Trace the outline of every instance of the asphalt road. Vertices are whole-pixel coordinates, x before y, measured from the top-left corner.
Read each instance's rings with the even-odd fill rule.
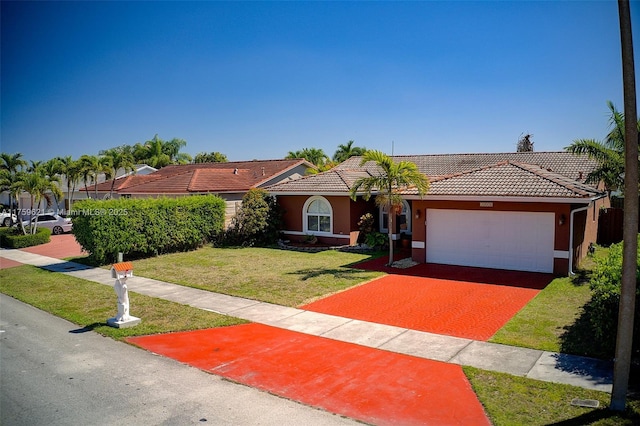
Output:
[[[148,425],[307,425],[355,425],[360,423],[309,407],[251,388],[233,383],[191,367],[147,352],[129,345],[106,338],[92,332],[83,332],[78,326],[29,306],[4,295],[0,295],[0,421],[3,426],[24,425],[120,425],[125,424]]]

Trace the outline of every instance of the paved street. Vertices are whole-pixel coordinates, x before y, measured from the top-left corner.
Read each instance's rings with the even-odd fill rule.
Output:
[[[71,323],[43,312],[4,295],[0,295],[0,390],[0,416],[3,425],[115,425],[128,424],[151,425],[163,424],[172,425],[204,424],[217,425],[355,425],[358,423],[241,385],[235,384],[221,378],[177,362],[83,330]]]

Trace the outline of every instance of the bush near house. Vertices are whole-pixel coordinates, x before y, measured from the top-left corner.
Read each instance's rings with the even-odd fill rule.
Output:
[[[207,195],[190,197],[149,199],[85,200],[75,202],[71,214],[73,225],[73,232],[79,244],[90,253],[95,262],[102,264],[115,261],[118,253],[125,253],[128,258],[145,257],[165,253],[195,249],[211,240],[223,229],[224,221],[225,202],[219,196]]]
[[[17,226],[13,228],[5,228],[0,230],[0,246],[13,249],[17,249],[34,246],[50,242],[51,230],[44,228],[38,228],[35,234],[29,234],[25,235]]]
[[[594,355],[605,358],[613,358],[615,351],[622,273],[623,242],[611,246],[607,257],[596,259],[596,264],[590,282],[591,288],[593,293],[591,301],[583,308],[588,319],[593,332]],[[640,280],[640,269],[636,270],[636,300],[633,348],[634,357],[638,357],[640,353],[640,293],[638,287]],[[640,250],[637,258],[640,262]]]
[[[216,244],[220,246],[242,246],[246,247],[257,246],[269,246],[276,243],[282,226],[282,212],[274,197],[269,195],[265,190],[255,188],[248,191],[243,197],[241,207],[237,214],[233,219],[232,225],[217,237]]]

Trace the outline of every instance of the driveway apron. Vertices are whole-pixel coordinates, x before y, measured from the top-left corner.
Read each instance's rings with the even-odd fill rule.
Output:
[[[490,423],[460,366],[375,349],[258,324],[248,324],[239,326],[188,332],[129,338],[128,341],[155,353],[170,357],[198,368],[271,393],[368,423],[380,425],[400,424],[405,425],[489,425]]]

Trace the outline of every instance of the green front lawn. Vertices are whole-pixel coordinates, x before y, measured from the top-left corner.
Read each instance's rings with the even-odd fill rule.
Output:
[[[219,248],[205,247],[196,251],[170,254],[134,261],[135,274],[165,281],[215,292],[258,300],[291,307],[296,307],[332,293],[343,290],[383,275],[383,273],[351,268],[353,264],[369,259],[370,255],[348,253],[331,250],[315,253],[308,253],[266,248]]]
[[[626,412],[618,414],[607,409],[610,401],[610,393],[588,390],[568,385],[545,382],[506,374],[481,370],[471,367],[462,367],[493,425],[498,426],[507,426],[524,425],[531,426],[554,425],[577,426],[589,425],[608,426],[628,426],[640,424],[640,401],[633,399],[628,400]],[[601,405],[597,408],[589,408],[572,405],[573,399],[586,400],[596,400]]]

